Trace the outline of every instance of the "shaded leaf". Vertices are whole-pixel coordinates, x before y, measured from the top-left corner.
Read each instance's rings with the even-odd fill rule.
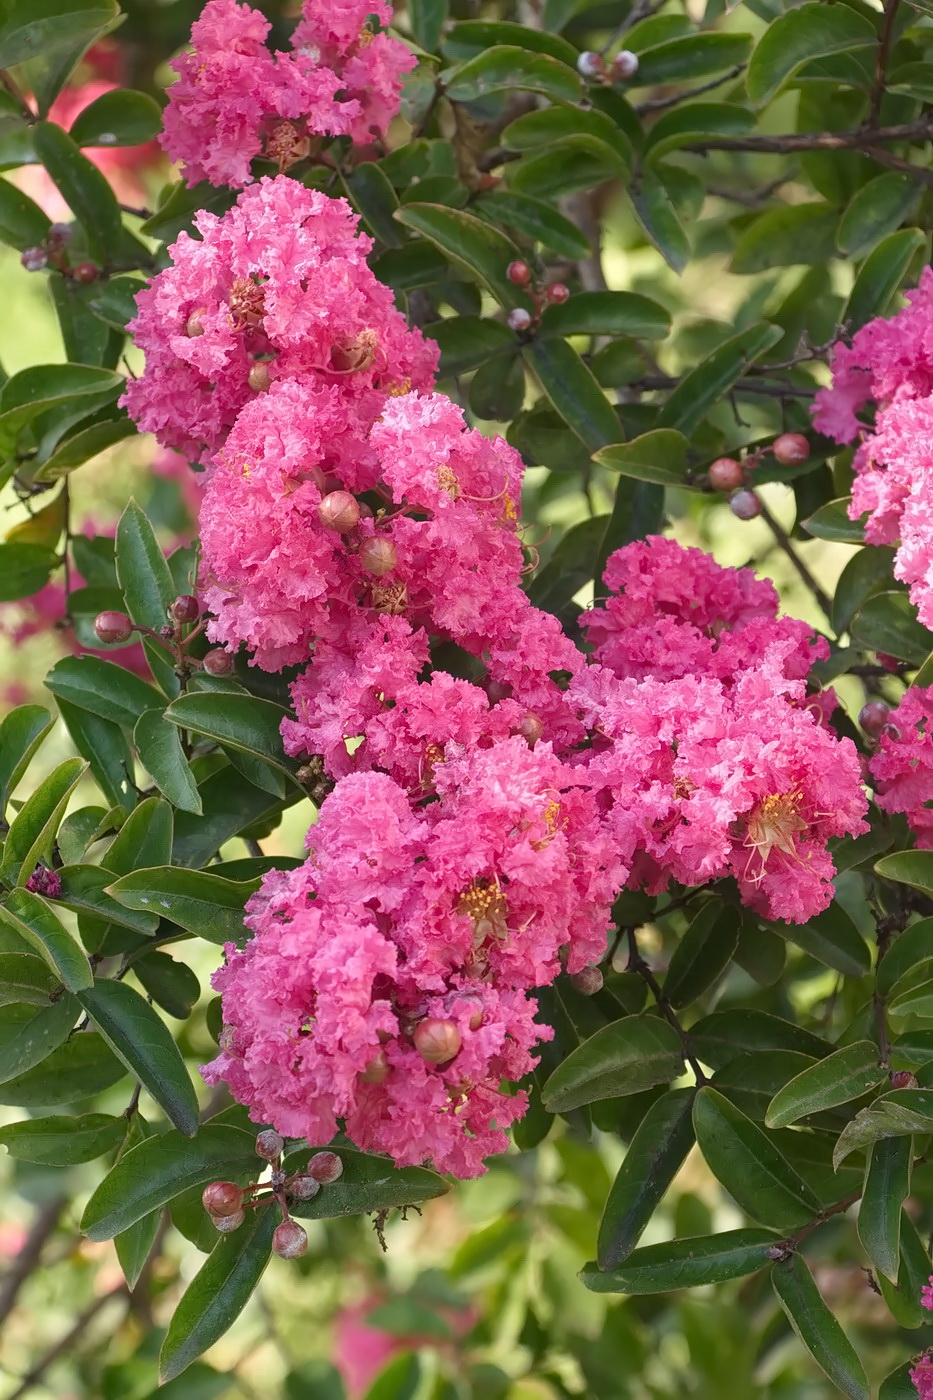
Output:
[[[40,895],[23,888],[11,890],[0,902],[0,920],[15,932],[41,956],[69,991],[77,992],[93,986],[93,973],[84,949],[63,925],[48,902]]]
[[[259,880],[235,882],[205,871],[173,866],[163,866],[133,871],[108,885],[108,893],[126,908],[157,914],[189,932],[221,945],[227,941],[242,942],[245,935],[243,923],[245,901],[258,889]]]
[[[56,1001],[41,1007],[13,1004],[0,1007],[0,1084],[12,1081],[39,1066],[69,1038],[76,1021],[77,1006],[73,997],[66,992]]]
[[[88,1162],[116,1149],[125,1134],[125,1119],[105,1114],[95,1113],[76,1117],[58,1115],[32,1119],[10,1125],[0,1130],[0,1142],[14,1158],[45,1165],[59,1166]]]
[[[910,264],[926,242],[924,233],[918,228],[901,230],[888,235],[872,250],[857,273],[848,301],[841,315],[841,319],[853,334],[875,316],[882,314],[888,309],[892,299],[901,286]]]
[[[859,1206],[858,1231],[861,1242],[874,1266],[894,1283],[898,1280],[902,1205],[909,1192],[912,1156],[912,1141],[908,1136],[877,1141],[872,1147],[869,1156],[863,1193]]]
[[[36,1068],[19,1075],[0,1086],[0,1103],[24,1107],[51,1107],[57,1104],[73,1104],[95,1095],[125,1077],[126,1069],[96,1032],[84,1031],[75,1034]]]
[[[677,430],[688,436],[692,435],[708,412],[733,386],[743,375],[750,365],[781,338],[780,327],[760,322],[733,336],[718,347],[699,365],[686,376],[672,393],[658,416],[657,426]]]
[[[933,634],[918,621],[917,614],[906,593],[899,591],[877,593],[866,600],[852,619],[850,630],[853,641],[864,648],[884,652],[915,665],[921,665],[933,649]]]
[[[673,1090],[652,1105],[637,1130],[615,1179],[600,1222],[597,1252],[598,1266],[602,1271],[614,1269],[628,1257],[695,1141],[691,1113],[695,1091],[690,1089]]]
[[[310,1201],[296,1201],[290,1208],[292,1214],[301,1219],[325,1219],[373,1213],[384,1209],[416,1205],[444,1194],[450,1189],[448,1182],[436,1173],[423,1167],[397,1168],[388,1158],[359,1152],[341,1145],[335,1149],[343,1164],[342,1176]],[[307,1147],[287,1158],[288,1171],[302,1170],[307,1160]]]
[[[4,812],[10,796],[27,770],[32,758],[53,727],[54,721],[48,710],[38,705],[24,705],[11,710],[0,722],[0,815]]]
[[[869,1384],[864,1369],[848,1338],[824,1301],[805,1261],[799,1254],[794,1253],[788,1258],[775,1264],[771,1273],[775,1293],[797,1336],[816,1362],[834,1384],[852,1400],[870,1400]]]
[[[592,373],[571,346],[562,339],[529,342],[523,349],[524,357],[531,367],[552,406],[590,451],[595,452],[609,443],[621,441],[623,434],[618,418]]]
[[[4,843],[0,865],[0,880],[9,884],[25,883],[40,859],[49,865],[56,834],[72,792],[87,768],[80,758],[70,758],[61,763],[37,786],[12,820]]]
[[[860,13],[846,6],[827,6],[817,3],[809,3],[786,12],[769,25],[755,49],[748,67],[746,78],[749,95],[758,106],[765,104],[803,64],[816,58],[872,44],[878,39],[875,25]]]
[[[772,1099],[765,1120],[767,1126],[774,1128],[787,1126],[809,1115],[858,1098],[886,1080],[887,1072],[878,1066],[878,1049],[872,1042],[865,1040],[844,1047],[802,1071],[781,1088]]]
[[[753,1228],[719,1232],[715,1235],[680,1239],[635,1250],[619,1268],[603,1272],[590,1263],[581,1273],[581,1281],[593,1292],[616,1292],[636,1295],[664,1292],[722,1282],[752,1273],[766,1266],[781,1237],[774,1232]]]
[[[683,1057],[679,1040],[672,1027],[658,1018],[646,1015],[625,1017],[606,1026],[587,1039],[552,1073],[543,1089],[544,1106],[550,1111],[562,1112],[603,1099],[634,1094],[653,1085],[670,1081],[683,1071]]]
[[[184,751],[178,727],[166,719],[164,713],[157,709],[150,709],[141,714],[134,728],[133,741],[140,761],[147,770],[158,788],[173,805],[187,812],[200,815],[202,811],[201,798],[192,772]]]

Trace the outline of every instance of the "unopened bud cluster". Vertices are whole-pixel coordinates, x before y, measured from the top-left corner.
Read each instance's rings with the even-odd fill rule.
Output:
[[[41,243],[28,247],[22,252],[20,260],[23,267],[30,272],[42,271],[48,268],[79,284],[87,285],[96,281],[101,277],[103,270],[91,260],[80,257],[73,263],[68,249],[72,238],[72,225],[63,223],[52,223],[45,238]]]
[[[577,69],[581,76],[590,81],[595,81],[608,85],[631,81],[638,72],[639,62],[637,55],[630,50],[620,50],[608,63],[603,54],[593,51],[582,51],[577,60]]]
[[[222,676],[230,673],[234,666],[233,656],[222,647],[212,648],[199,660],[189,654],[188,647],[203,630],[200,604],[194,595],[178,595],[167,609],[168,623],[157,630],[134,622],[126,613],[110,610],[99,613],[94,622],[94,632],[98,642],[105,646],[123,645],[132,639],[134,632],[150,638],[172,652],[176,665],[188,671],[201,668],[212,676]]]
[[[559,305],[567,301],[570,295],[569,287],[559,281],[540,287],[532,267],[525,260],[516,260],[507,265],[506,274],[510,283],[527,291],[534,304],[533,312],[519,306],[508,312],[507,321],[508,327],[519,334],[536,328],[545,307],[550,304]]]
[[[730,457],[718,457],[708,468],[708,485],[715,491],[729,494],[729,505],[732,512],[739,520],[752,520],[761,513],[761,503],[755,491],[745,484],[748,473],[770,454],[781,466],[797,466],[806,463],[810,454],[809,442],[802,433],[786,433],[781,435],[768,447],[750,453],[742,460]]]

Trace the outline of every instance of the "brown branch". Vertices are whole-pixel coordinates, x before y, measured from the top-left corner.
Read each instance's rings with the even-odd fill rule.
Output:
[[[782,1243],[789,1251],[794,1251],[817,1228],[831,1218],[846,1211],[861,1198],[862,1192],[860,1188],[822,1211],[811,1221],[792,1235],[788,1236]]]
[[[693,1053],[689,1038],[651,969],[640,953],[637,941],[637,934],[635,928],[627,928],[630,952],[626,969],[640,976],[654,996],[658,1009],[675,1031],[681,1044],[683,1056],[693,1071],[698,1087],[710,1082]]]
[[[789,384],[768,383],[751,378],[737,380],[734,387],[738,392],[780,398],[813,398],[818,390],[812,388],[805,388]],[[681,382],[680,378],[663,375],[651,375],[632,382],[625,388],[646,391],[673,389]]]
[[[39,1264],[46,1243],[54,1232],[66,1203],[66,1196],[60,1196],[44,1204],[39,1211],[23,1245],[13,1262],[0,1285],[0,1325],[4,1322],[14,1308],[20,1289]]]
[[[927,118],[918,122],[881,127],[865,127],[844,131],[804,132],[742,137],[706,136],[685,144],[681,150],[703,153],[710,150],[743,151],[784,154],[803,151],[848,149],[869,150],[879,144],[902,141],[927,141],[933,137],[933,119]]]
[[[790,561],[801,580],[810,592],[828,619],[832,618],[832,604],[830,599],[794,549],[791,539],[759,496],[760,515],[771,531],[777,544]]]
[[[887,62],[889,58],[895,22],[900,0],[885,0],[883,25],[876,58],[876,67],[869,114],[866,125],[872,127],[877,123],[885,88]]]
[[[49,1366],[62,1355],[70,1351],[74,1344],[82,1340],[88,1325],[92,1320],[109,1302],[118,1298],[129,1299],[129,1292],[124,1281],[89,1305],[79,1317],[72,1329],[47,1351],[23,1378],[18,1388],[6,1400],[20,1400],[39,1382]]]
[[[725,74],[709,81],[666,97],[650,100],[634,105],[633,109],[638,116],[667,109],[690,99],[719,87],[739,76],[747,66],[744,62],[736,65]]]

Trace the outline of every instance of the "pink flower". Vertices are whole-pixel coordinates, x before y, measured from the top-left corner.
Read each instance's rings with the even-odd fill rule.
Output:
[[[922,1287],[921,1294],[921,1301],[922,1305],[925,1309],[933,1311],[933,1276],[932,1274],[927,1284]]]
[[[933,701],[933,689],[912,686],[905,693],[879,736],[878,748],[869,765],[875,785],[877,803],[884,812],[904,812],[920,849],[933,849],[933,812],[928,805],[933,797]]]
[[[916,1364],[909,1372],[911,1382],[915,1386],[920,1400],[933,1400],[933,1361],[928,1354],[919,1358]]]
[[[392,7],[381,0],[347,0],[340,4],[332,0],[304,0],[301,19],[291,40],[299,54],[306,52],[313,62],[325,65],[338,75],[349,106],[357,107],[349,128],[351,138],[355,143],[365,145],[375,137],[384,137],[390,122],[398,113],[403,79],[416,65],[417,60],[405,44],[383,32],[374,34],[369,21],[371,15],[384,27],[392,21]]]

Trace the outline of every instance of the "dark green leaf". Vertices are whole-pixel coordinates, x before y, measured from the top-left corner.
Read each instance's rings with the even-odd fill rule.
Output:
[[[863,1193],[859,1207],[858,1231],[861,1242],[874,1266],[894,1283],[898,1280],[902,1205],[909,1192],[913,1143],[908,1136],[877,1141],[870,1150]]]
[[[0,240],[20,251],[43,244],[52,222],[41,208],[27,195],[14,186],[9,180],[0,180]]]
[[[60,563],[58,556],[54,550],[37,544],[14,542],[2,542],[0,546],[0,603],[24,598],[39,591],[47,583],[52,572]]]
[[[859,259],[876,246],[884,236],[899,228],[917,202],[919,195],[918,185],[911,177],[890,171],[875,177],[856,192],[839,221],[836,238],[838,249],[846,256]]]
[[[848,513],[850,498],[841,498],[827,503],[802,522],[802,527],[811,535],[817,538],[838,542],[864,544],[864,528],[857,522],[850,519]]]
[[[607,444],[620,441],[623,435],[617,416],[591,372],[574,349],[563,339],[531,342],[524,347],[523,354],[533,370],[550,403],[591,452],[596,452]]]
[[[519,255],[514,244],[485,221],[463,211],[429,203],[411,203],[402,208],[394,215],[400,223],[422,235],[435,245],[449,258],[486,286],[500,304],[507,307],[522,306],[530,309],[530,302],[526,294],[509,281],[506,275],[507,266]]]
[[[618,139],[610,143],[585,131],[564,139],[546,149],[527,155],[509,167],[509,191],[544,201],[551,201],[614,179],[627,180],[630,175],[630,160],[620,152]]]
[[[394,1207],[412,1206],[444,1194],[449,1190],[449,1183],[436,1173],[422,1167],[396,1168],[388,1158],[366,1154],[341,1146],[337,1151],[343,1165],[342,1176],[310,1201],[293,1203],[292,1213],[302,1219],[324,1219],[371,1213]],[[307,1159],[307,1148],[290,1156],[287,1165],[290,1172],[302,1169]]]
[[[59,1166],[88,1162],[116,1149],[125,1134],[125,1119],[96,1113],[78,1117],[52,1116],[22,1121],[0,1130],[0,1142],[14,1158],[45,1165]]]
[[[69,991],[77,992],[93,986],[93,974],[85,952],[57,917],[53,909],[42,896],[19,887],[9,892],[0,903],[0,921],[10,927],[44,959]]]
[[[682,272],[690,259],[691,249],[689,240],[667,189],[658,172],[652,166],[644,166],[637,175],[628,191],[635,214],[650,241],[675,272]]]
[[[782,922],[770,922],[766,925],[771,931],[794,943],[819,961],[848,977],[859,977],[870,971],[871,961],[867,945],[847,912],[837,901],[825,910],[814,916],[805,924],[789,924]]]
[[[671,429],[658,429],[644,434],[626,443],[611,446],[594,454],[594,460],[601,466],[627,477],[657,484],[683,487],[686,470],[687,440],[681,433]]]
[[[0,1005],[20,1004],[43,1007],[49,1004],[52,994],[59,985],[58,978],[54,976],[45,960],[29,952],[11,951],[0,953]]]
[[[474,207],[478,214],[488,219],[499,227],[506,226],[541,244],[560,256],[575,259],[588,257],[590,250],[588,241],[569,219],[545,202],[527,195],[512,193],[497,193],[479,201]]]
[[[900,230],[885,237],[870,253],[859,270],[841,318],[852,334],[877,315],[884,314],[901,285],[910,265],[920,250],[926,246],[925,234],[918,228]]]
[[[593,1292],[616,1292],[637,1295],[664,1292],[722,1282],[755,1272],[766,1265],[780,1239],[778,1234],[761,1229],[747,1228],[721,1232],[715,1235],[675,1240],[638,1249],[618,1268],[604,1272],[591,1263],[581,1273],[582,1282]]]
[[[455,59],[470,57],[495,45],[519,46],[531,52],[548,54],[573,68],[577,59],[577,50],[565,39],[544,29],[532,28],[516,22],[493,22],[481,20],[456,23],[446,37],[443,45],[445,54]]]
[[[391,183],[378,164],[371,161],[358,166],[354,172],[345,178],[345,184],[350,198],[373,234],[389,247],[400,247],[404,241],[404,236],[394,218],[399,202]]]
[[[85,759],[98,786],[112,805],[131,810],[137,798],[131,780],[134,770],[132,755],[125,736],[119,725],[59,697],[59,711],[74,745],[80,755]]]
[[[425,334],[435,341],[441,348],[440,375],[454,377],[474,369],[517,348],[514,332],[500,322],[478,317],[452,317],[425,327]]]
[[[511,421],[521,411],[525,396],[525,376],[523,362],[516,353],[508,360],[491,361],[477,369],[470,384],[468,397],[471,411],[479,418],[499,422]]]
[[[691,80],[743,64],[748,57],[752,44],[752,37],[746,34],[709,32],[693,33],[674,38],[640,50],[638,71],[633,83],[639,86],[650,86],[687,79]]]
[[[443,27],[447,17],[447,0],[412,0],[409,9],[409,19],[414,40],[418,46],[428,52],[432,52],[437,49]]]
[[[133,972],[153,1001],[170,1015],[183,1020],[189,1016],[200,995],[200,984],[196,975],[188,966],[174,959],[166,953],[154,950],[133,961]]]
[[[203,807],[203,817],[180,811],[176,814],[173,862],[185,866],[200,866],[205,864],[229,838],[282,809],[282,804],[243,780],[235,770],[229,766],[211,774],[198,785]]]
[[[683,1056],[676,1032],[665,1022],[654,1016],[627,1016],[597,1031],[568,1056],[549,1078],[543,1090],[544,1105],[549,1111],[562,1112],[604,1099],[633,1094],[677,1077],[683,1071]]]
[[[665,113],[652,126],[645,143],[645,155],[655,160],[676,149],[699,140],[705,135],[739,136],[753,130],[755,125],[754,115],[746,108],[733,103],[713,103],[695,102]]]
[[[868,1146],[883,1139],[899,1137],[912,1134],[933,1132],[933,1091],[906,1089],[885,1094],[860,1111],[843,1130],[834,1149],[833,1162],[836,1170],[851,1152]]]
[[[217,944],[229,941],[241,942],[244,936],[243,909],[246,900],[258,887],[258,881],[234,882],[204,871],[168,866],[134,871],[109,884],[108,891],[119,903],[130,909],[155,912],[188,931]]]
[[[853,642],[865,648],[886,653],[919,666],[933,650],[933,634],[918,621],[916,610],[905,593],[898,591],[878,593],[867,599],[851,621],[850,628]]]
[[[926,1318],[926,1310],[921,1307],[921,1292],[929,1277],[931,1264],[928,1250],[908,1212],[902,1209],[900,1225],[900,1261],[896,1286],[880,1271],[876,1278],[887,1306],[900,1326],[913,1329],[922,1326]]]
[[[25,64],[29,90],[36,95],[41,116],[46,112],[85,50],[119,23],[120,11],[114,0],[89,0],[85,3],[77,3],[73,0],[36,0],[27,7],[7,5],[0,20],[0,68]]]
[[[188,1136],[194,1136],[198,1127],[198,1105],[192,1084],[178,1048],[163,1021],[141,996],[125,983],[110,980],[97,982],[91,990],[80,993],[80,1001],[111,1048],[160,1106],[172,1123]]]
[[[49,863],[56,834],[72,792],[86,770],[86,766],[81,759],[73,758],[62,762],[38,785],[13,819],[3,847],[0,880],[10,884],[24,883],[40,860]]]
[[[74,1035],[37,1067],[22,1074],[0,1086],[0,1103],[25,1107],[49,1107],[59,1104],[71,1104],[90,1097],[107,1088],[126,1075],[126,1070],[96,1032],[86,1031]]]
[[[568,103],[579,102],[584,90],[582,80],[574,69],[562,61],[542,53],[534,54],[515,46],[503,45],[492,47],[443,76],[447,97],[453,102],[474,102],[494,92],[525,90]]]
[[[145,936],[155,935],[158,925],[158,915],[144,911],[129,910],[112,898],[106,891],[113,878],[110,872],[98,866],[89,864],[76,864],[62,867],[59,872],[62,885],[59,899],[62,904],[76,912],[90,915],[103,920],[115,922]]]
[[[772,1099],[765,1120],[767,1126],[774,1128],[785,1127],[809,1115],[858,1098],[886,1080],[886,1071],[878,1066],[878,1049],[871,1041],[863,1040],[844,1047],[802,1071],[781,1088]]]
[[[879,996],[887,999],[896,983],[920,964],[933,960],[933,917],[919,921],[908,928],[889,946],[883,958],[879,960],[876,973],[876,989]],[[920,853],[900,853],[911,855]]]
[[[689,1089],[673,1090],[653,1104],[637,1129],[613,1185],[600,1222],[597,1252],[598,1266],[603,1271],[614,1269],[628,1257],[695,1141],[691,1113],[695,1090]]]
[[[89,306],[98,317],[113,328],[122,331],[130,320],[137,314],[136,297],[145,287],[145,283],[134,276],[112,277],[104,282],[93,287],[89,300]]]
[[[117,200],[105,176],[81,151],[73,139],[56,124],[43,121],[36,124],[33,135],[37,155],[67,204],[83,228],[91,257],[101,266],[107,266],[116,255],[121,233],[121,218]]]
[[[760,321],[732,337],[718,347],[699,365],[686,376],[672,393],[659,414],[656,426],[676,429],[688,436],[693,434],[708,412],[734,385],[760,356],[781,338],[781,328]]]
[[[132,814],[127,818],[102,858],[103,867],[117,875],[129,874],[132,870],[170,862],[173,833],[173,815],[168,803],[157,797],[149,797],[140,802]]]
[[[824,1301],[804,1259],[796,1253],[774,1265],[771,1276],[776,1295],[797,1336],[829,1379],[851,1400],[871,1400],[868,1381],[860,1360],[838,1322]]]
[[[663,522],[664,488],[656,484],[635,481],[627,477],[620,477],[616,489],[612,513],[606,528],[594,569],[594,581],[598,584],[602,581],[607,559],[612,552],[635,540],[660,532]]]
[[[933,852],[910,850],[896,853],[882,857],[875,865],[876,872],[884,878],[909,885],[928,894],[933,893]]]
[[[124,594],[128,612],[134,622],[157,630],[168,622],[168,609],[177,593],[169,568],[149,520],[132,498],[123,511],[117,527],[115,557],[118,582]],[[178,694],[180,686],[171,655],[161,645],[144,636],[143,644],[149,666],[162,689],[170,698]]]
[[[0,1085],[14,1080],[47,1060],[70,1036],[76,1021],[77,1003],[69,993],[63,993],[56,1002],[38,1008],[30,1005],[9,1004],[0,1008]]]
[[[666,337],[670,331],[670,317],[668,312],[656,302],[637,293],[617,291],[579,292],[562,304],[552,304],[546,307],[541,320],[540,334],[545,337],[555,335],[626,335],[649,339]]]
[[[867,546],[855,552],[840,575],[833,600],[832,617],[834,631],[839,635],[847,630],[856,611],[871,595],[884,589],[892,580],[894,553],[892,548]]]
[[[769,24],[753,54],[747,72],[747,86],[750,97],[757,105],[764,105],[803,64],[817,58],[872,44],[877,38],[877,29],[871,21],[849,6],[828,6],[817,3],[809,3],[787,12]]]
[[[740,922],[738,910],[715,899],[706,903],[695,916],[672,956],[664,982],[664,997],[675,1008],[685,1006],[697,1000],[726,970],[737,948]]]
[[[830,203],[814,202],[779,206],[767,210],[744,229],[737,242],[730,266],[732,272],[738,274],[754,274],[774,267],[824,261],[835,255],[838,212]]]
[[[168,721],[162,711],[154,709],[142,713],[133,731],[133,742],[141,762],[150,774],[157,787],[173,805],[185,811],[200,815],[202,810],[201,799],[189,764],[184,752],[178,727]]]
[[[548,562],[534,578],[529,588],[529,595],[536,606],[550,612],[558,613],[592,577],[593,557],[597,555],[606,530],[607,515],[586,518],[570,528],[560,541]]]
[[[48,710],[38,705],[23,705],[9,712],[0,723],[0,816],[4,812],[9,798],[26,771],[32,758],[53,727],[54,722]]]
[[[915,1366],[914,1361],[907,1361],[887,1376],[882,1383],[879,1391],[878,1400],[917,1400],[918,1391],[910,1378],[910,1372]]]
[[[161,709],[165,701],[155,689],[124,667],[95,656],[65,657],[56,664],[46,677],[46,684],[54,694],[78,707],[129,728],[133,727],[141,714],[150,709]]]
[[[53,422],[61,432],[118,397],[125,383],[123,377],[108,369],[80,364],[33,365],[10,377],[0,392],[0,453],[9,453],[14,451],[19,434],[24,427],[41,417],[45,425]]]
[[[82,110],[71,124],[70,137],[81,147],[119,147],[140,145],[153,140],[161,130],[162,114],[158,103],[146,93],[123,88],[118,88],[101,95]]]
[[[54,482],[117,443],[137,434],[136,426],[125,413],[120,412],[117,416],[92,425],[66,436],[61,443],[45,460],[34,476],[37,483]]]
[[[720,1069],[737,1056],[750,1051],[771,1050],[792,1050],[821,1059],[833,1048],[825,1041],[799,1026],[768,1013],[753,1009],[742,1010],[736,1009],[715,1012],[695,1023],[690,1032],[691,1045],[699,1059],[714,1069]]]

